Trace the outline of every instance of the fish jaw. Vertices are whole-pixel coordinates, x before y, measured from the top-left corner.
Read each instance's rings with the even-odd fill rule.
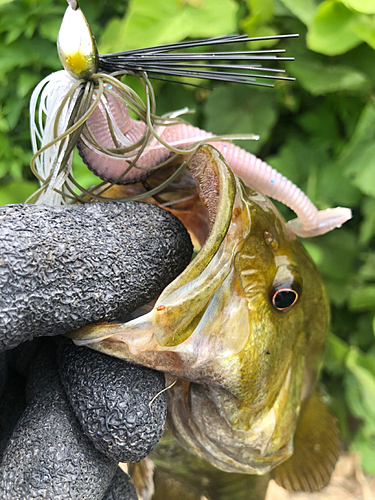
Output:
[[[290,457],[293,452],[293,438],[300,410],[300,400],[305,363],[304,357],[300,355],[300,350],[304,344],[302,335],[295,350],[298,354],[292,356],[279,392],[271,408],[264,408],[248,429],[238,428],[235,422],[230,422],[225,412],[230,400],[232,407],[237,404],[237,412],[252,413],[251,403],[246,409],[226,391],[219,388],[207,387],[180,379],[167,393],[168,401],[168,411],[167,422],[169,430],[183,448],[202,458],[212,465],[226,472],[237,472],[249,474],[265,474]],[[168,377],[168,383],[172,378]]]
[[[272,367],[268,374],[263,371],[253,376],[251,369],[245,376],[241,356],[243,348],[238,352],[229,352],[229,347],[220,353],[214,344],[209,344],[210,336],[198,331],[193,333],[191,337],[177,346],[161,346],[154,341],[153,332],[149,330],[149,344],[146,351],[138,352],[136,342],[139,337],[134,332],[134,342],[128,337],[127,342],[120,342],[110,338],[93,345],[94,349],[120,357],[167,373],[167,387],[177,379],[176,385],[168,390],[168,424],[172,433],[184,448],[224,471],[254,474],[264,474],[288,458],[293,453],[293,436],[299,412],[305,365],[305,337],[302,331],[298,335],[291,353],[279,365],[285,365],[281,373],[275,377]],[[252,385],[256,386],[259,381],[266,389],[263,395],[253,391]],[[249,390],[238,389],[242,378],[246,381]],[[211,336],[212,341],[216,340],[220,341],[219,336]],[[254,350],[261,350],[254,344]],[[203,342],[208,342],[204,348]]]

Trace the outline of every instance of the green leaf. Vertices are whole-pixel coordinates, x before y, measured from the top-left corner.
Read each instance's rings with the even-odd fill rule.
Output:
[[[339,135],[340,133],[338,120],[332,110],[325,104],[302,114],[296,119],[301,126],[309,135],[312,138],[321,146],[338,142],[340,138]]]
[[[350,309],[354,311],[375,310],[375,285],[369,285],[362,287],[358,288],[353,291],[350,297],[349,304]]]
[[[369,313],[365,312],[364,314],[354,314],[357,319],[355,326],[348,338],[348,343],[353,346],[357,347],[363,351],[367,352],[371,348],[374,343],[374,337],[372,331],[372,314],[370,311]]]
[[[370,472],[375,472],[374,466],[375,460],[375,407],[374,403],[375,397],[375,357],[364,353],[355,348],[351,348],[347,360],[348,371],[345,377],[346,400],[354,416],[363,421],[353,440],[353,448],[362,453],[362,465]]]
[[[349,178],[353,179],[353,184],[359,188],[362,192],[371,196],[375,197],[375,139],[375,105],[370,101],[363,111],[357,125],[352,138],[343,151],[340,160],[340,167]]]
[[[361,192],[352,182],[347,176],[344,176],[342,170],[337,167],[337,162],[333,161],[324,164],[319,171],[316,190],[318,199],[330,206],[337,205],[351,207],[357,206],[361,198]]]
[[[30,72],[22,71],[18,79],[17,86],[17,95],[21,98],[22,98],[26,97],[29,92],[35,87],[40,80],[40,77]]]
[[[192,7],[188,13],[191,21],[192,28],[188,36],[192,38],[211,37],[232,33],[236,31],[237,25],[236,15],[238,10],[238,4],[233,0],[191,0]],[[184,6],[185,2],[180,0],[181,5]]]
[[[3,115],[3,112],[1,106],[0,108],[0,140],[3,133],[5,133],[9,131],[9,125],[6,119]],[[1,153],[0,156],[1,158]]]
[[[229,86],[222,85],[209,95],[204,106],[204,111],[206,116],[206,120],[204,124],[205,129],[217,135],[226,134],[256,134],[260,135],[259,141],[240,141],[239,144],[254,153],[267,141],[271,133],[273,127],[277,119],[276,102],[275,93],[252,88],[251,92],[244,86],[233,85]]]
[[[337,336],[332,333],[330,333],[327,344],[325,353],[324,364],[325,370],[334,375],[338,375],[344,373],[345,369],[345,364],[346,358],[349,352],[349,345],[344,341]]]
[[[267,22],[272,19],[274,9],[273,0],[247,0],[248,7],[251,17],[255,18],[258,23],[263,23]]]
[[[30,62],[29,55],[19,47],[13,48],[0,45],[0,50],[1,54],[0,63],[0,72],[5,72],[13,69],[17,67],[22,67],[27,66]]]
[[[274,4],[273,0],[247,0],[247,3],[250,15],[248,16],[239,23],[241,27],[249,37],[267,37],[277,35],[278,31],[267,23],[273,19],[274,11]],[[277,40],[261,40],[263,41],[248,42],[249,49],[254,50],[258,50],[261,48],[269,48],[277,44]]]
[[[317,62],[300,61],[293,71],[293,73],[302,85],[314,95],[322,95],[343,90],[352,91],[359,90],[365,86],[367,82],[365,75],[347,66],[332,65],[328,66]]]
[[[320,246],[307,239],[302,239],[302,243],[304,247],[316,265],[319,267],[323,261],[324,257],[324,253]]]
[[[375,13],[375,4],[374,0],[342,0],[345,5],[349,8],[353,9],[359,12],[370,14]]]
[[[305,24],[308,25],[311,21],[314,15],[316,10],[317,4],[314,0],[281,0],[284,5],[300,20]]]
[[[337,306],[343,305],[352,291],[353,287],[353,281],[356,271],[356,255],[358,252],[358,241],[355,233],[345,227],[326,234],[320,237],[318,243],[313,242],[319,245],[325,258],[319,264],[319,269],[323,276],[326,285],[330,300]]]
[[[364,418],[372,423],[375,432],[375,407],[374,403],[375,399],[375,357],[368,354],[365,354],[356,348],[352,347],[346,359],[346,364],[348,369],[355,377],[357,381],[361,403],[361,408],[357,415],[361,418]]]
[[[314,169],[321,163],[326,161],[326,156],[324,152],[318,148],[312,148],[310,144],[306,142],[305,137],[300,137],[291,135],[290,139],[286,141],[280,149],[278,154],[267,158],[267,162],[296,184],[303,187],[308,181],[310,177],[314,173]]]
[[[344,379],[345,389],[345,394],[348,406],[351,412],[356,418],[366,421],[368,417],[367,412],[363,407],[363,403],[361,398],[359,385],[358,381],[354,375],[347,369]]]
[[[196,98],[201,93],[205,95],[206,89],[194,89],[191,87],[183,85],[178,85],[170,83],[164,83],[162,90],[158,93],[157,106],[157,111],[158,115],[162,115],[171,111],[172,110],[177,110],[186,107],[194,113],[183,116],[183,119],[195,126],[199,126],[198,119],[199,117],[197,111],[198,104]]]
[[[355,173],[353,184],[359,188],[362,192],[371,196],[375,198],[375,181],[374,183],[375,175],[375,144],[366,148],[357,156],[355,160],[351,166],[351,169],[356,169],[356,175]]]
[[[364,262],[359,271],[358,275],[361,280],[366,281],[375,281],[375,252],[370,252],[364,255]]]
[[[375,139],[375,104],[371,99],[363,109],[351,138],[349,142],[346,146],[341,155],[341,160],[350,163],[353,157],[357,156],[360,151],[365,147],[372,144]],[[353,167],[350,171],[356,171]]]
[[[73,169],[74,177],[77,182],[83,187],[87,189],[92,186],[97,185],[99,180],[96,175],[91,172],[83,162],[81,157],[79,155],[77,150],[74,151]]]
[[[337,280],[330,278],[325,278],[325,285],[328,293],[329,299],[331,303],[339,308],[344,308],[350,295],[352,291],[352,287],[351,283],[349,283],[342,277],[344,283],[340,283],[341,280]]]
[[[3,205],[15,203],[23,203],[38,187],[37,182],[21,181],[11,182],[7,184],[0,187],[0,205]]]
[[[336,59],[338,62],[346,64],[358,70],[367,76],[370,82],[375,82],[375,51],[368,44],[362,44],[345,55],[339,56]]]
[[[361,453],[361,465],[366,473],[371,474],[375,474],[375,434],[373,429],[366,426],[362,426],[359,430],[354,437],[352,448],[355,451]]]
[[[361,16],[353,28],[353,31],[363,40],[367,43],[375,50],[375,19],[368,16]]]
[[[308,50],[298,41],[293,48],[293,55],[297,58],[295,62],[286,64],[289,75],[296,77],[298,83],[315,96],[341,91],[349,91],[368,90],[371,86],[365,74],[356,69],[344,64],[335,64],[329,59]]]
[[[122,50],[177,42],[187,37],[197,38],[204,37],[212,37],[234,32],[236,28],[236,14],[239,7],[234,0],[189,0],[185,1],[179,0],[175,1],[155,0],[132,0],[129,4],[126,16],[121,20],[113,20],[106,28],[100,40],[100,52],[110,52]]]
[[[291,11],[285,6],[282,0],[274,0],[274,12],[275,16],[280,17],[278,16],[287,17],[291,15]]]
[[[250,17],[241,22],[241,27],[246,33],[249,37],[265,37],[274,36],[279,34],[277,30],[271,26],[267,25],[260,25],[256,22],[256,18]],[[264,40],[258,41],[248,42],[248,48],[251,50],[258,50],[262,48],[268,48],[272,47],[278,43],[278,40]]]
[[[39,28],[40,35],[44,38],[56,43],[58,33],[61,25],[61,21],[57,18],[52,18],[50,19],[45,21]]]
[[[358,250],[356,237],[354,233],[346,228],[344,227],[337,231],[328,233],[320,238],[320,246],[324,252],[325,258],[320,267],[321,272],[327,277],[334,278],[337,283],[342,283],[347,280],[351,281],[351,276],[355,273],[356,269],[355,263],[356,261],[356,253]]]
[[[307,46],[312,50],[328,55],[335,55],[344,53],[358,45],[363,40],[354,32],[354,28],[359,18],[359,14],[349,9],[338,0],[327,0],[320,5],[314,18],[310,24],[307,36]]]
[[[26,103],[27,102],[23,99],[18,98],[17,101],[13,102],[7,102],[4,107],[4,114],[6,115],[10,130],[14,129],[17,124],[22,112],[24,107]]]

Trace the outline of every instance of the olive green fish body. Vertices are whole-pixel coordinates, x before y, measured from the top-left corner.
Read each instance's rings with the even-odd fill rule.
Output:
[[[149,313],[127,323],[86,327],[71,334],[77,343],[89,344],[93,348],[166,373],[169,383],[176,382],[168,391],[168,427],[183,448],[225,473],[265,475],[273,471],[277,481],[290,489],[319,489],[327,483],[338,453],[338,441],[334,419],[330,416],[316,391],[329,325],[329,308],[323,282],[313,262],[268,198],[250,189],[234,177],[218,152],[210,146],[203,146],[190,161],[190,170],[197,183],[199,195],[207,208],[210,230],[202,249],[182,274],[164,290]],[[305,455],[308,466],[304,468],[298,463]],[[319,467],[312,466],[319,450]]]

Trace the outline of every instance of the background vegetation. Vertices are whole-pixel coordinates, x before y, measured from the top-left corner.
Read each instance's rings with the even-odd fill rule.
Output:
[[[244,145],[275,167],[302,188],[320,209],[340,205],[353,208],[353,219],[342,228],[324,236],[304,242],[323,274],[332,304],[332,329],[325,362],[323,379],[329,400],[338,417],[346,446],[362,452],[364,469],[375,474],[375,248],[375,1],[370,0],[142,0],[93,2],[82,0],[81,5],[97,38],[101,53],[181,40],[187,37],[206,37],[242,31],[252,36],[297,32],[301,38],[281,43],[297,61],[284,64],[288,74],[297,78],[295,83],[276,84],[276,90],[220,84],[212,91],[161,82],[155,82],[160,114],[187,106],[196,110],[189,120],[207,130],[217,133],[258,133],[261,141]],[[0,204],[21,202],[37,188],[28,166],[31,156],[28,125],[28,101],[33,87],[46,75],[61,68],[55,45],[58,29],[67,3],[63,0],[0,0]],[[76,175],[81,183],[90,184],[93,180],[86,168],[77,160],[75,164]]]

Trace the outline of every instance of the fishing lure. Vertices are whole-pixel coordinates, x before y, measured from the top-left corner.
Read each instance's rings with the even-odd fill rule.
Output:
[[[68,0],[69,4],[60,29],[57,46],[60,58],[65,69],[48,76],[36,88],[30,101],[31,132],[34,155],[30,165],[41,186],[31,199],[37,203],[50,205],[108,199],[104,195],[109,186],[104,182],[89,191],[78,185],[72,174],[73,151],[76,146],[88,167],[99,177],[110,184],[136,182],[144,179],[157,169],[173,162],[180,154],[187,158],[169,178],[146,193],[126,198],[134,200],[157,193],[176,178],[200,145],[209,142],[220,151],[235,174],[243,179],[247,185],[289,206],[298,216],[288,224],[295,234],[304,237],[322,234],[340,226],[352,217],[350,209],[341,207],[319,211],[300,189],[270,166],[255,156],[230,142],[234,139],[257,139],[255,135],[217,136],[186,123],[180,117],[187,109],[180,110],[160,117],[156,115],[156,102],[150,79],[200,78],[233,82],[251,85],[274,86],[263,81],[271,79],[294,80],[279,74],[284,70],[262,67],[261,61],[292,60],[278,55],[283,49],[227,52],[184,53],[177,50],[258,40],[295,37],[295,34],[256,38],[239,35],[226,36],[159,46],[106,55],[99,55],[89,26],[76,0]],[[126,75],[134,76],[140,80],[144,88],[146,99],[145,104],[133,89],[119,80]],[[130,112],[134,113],[136,119],[131,118]]]

